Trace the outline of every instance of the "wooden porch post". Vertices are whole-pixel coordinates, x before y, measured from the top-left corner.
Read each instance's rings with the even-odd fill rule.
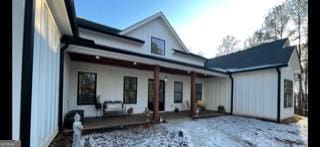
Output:
[[[159,108],[159,99],[160,95],[159,90],[160,85],[159,78],[160,66],[158,65],[156,65],[154,69],[154,92],[153,107],[153,115],[154,113],[153,117],[154,121],[158,122],[160,121]]]
[[[191,93],[190,97],[191,95],[190,100],[191,101],[190,104],[191,102],[190,108],[191,112],[191,116],[192,118],[195,117],[195,88],[196,74],[193,70],[191,73]]]

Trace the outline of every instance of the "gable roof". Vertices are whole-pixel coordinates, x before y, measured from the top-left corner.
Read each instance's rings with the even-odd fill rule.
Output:
[[[292,53],[295,49],[295,47],[287,47],[288,38],[284,39],[278,40],[268,43],[267,43],[254,47],[227,55],[221,56],[215,58],[209,59],[205,65],[207,68],[218,69],[225,71],[231,72],[235,72],[245,70],[250,70],[262,68],[270,68],[274,67],[287,66]]]
[[[163,20],[169,29],[170,31],[177,40],[180,45],[182,46],[184,51],[187,52],[188,52],[188,49],[187,48],[182,41],[169,22],[163,13],[161,11],[151,16],[136,23],[130,26],[123,30],[118,34],[123,35],[124,35],[149,22],[155,19],[160,18]]]
[[[123,35],[119,35],[119,33],[121,30],[108,26],[104,25],[94,22],[87,20],[83,18],[76,18],[76,22],[79,27],[95,31],[106,34],[118,37],[129,40],[136,42],[141,43],[143,44],[145,41],[132,37]]]

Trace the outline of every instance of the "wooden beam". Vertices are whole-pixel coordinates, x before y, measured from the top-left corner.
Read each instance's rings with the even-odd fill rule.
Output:
[[[160,83],[159,79],[160,67],[161,66],[157,65],[154,68],[154,91],[153,108],[153,118],[155,122],[159,122],[160,120],[159,110],[159,106],[160,90]]]
[[[191,73],[191,96],[190,94],[191,98],[190,96],[191,106],[190,104],[191,116],[192,118],[195,117],[195,88],[196,78],[196,74],[193,70]]]

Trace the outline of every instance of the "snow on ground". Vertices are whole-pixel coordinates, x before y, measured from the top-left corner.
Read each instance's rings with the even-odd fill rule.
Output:
[[[294,146],[307,146],[308,135],[308,119],[304,118],[297,123],[287,124],[281,124],[249,118],[236,116],[221,116],[218,117],[194,120],[190,119],[183,120],[156,125],[146,128],[139,127],[125,130],[120,130],[102,133],[103,134],[91,134],[83,137],[89,139],[97,145],[106,146],[229,146],[227,147],[236,146]]]

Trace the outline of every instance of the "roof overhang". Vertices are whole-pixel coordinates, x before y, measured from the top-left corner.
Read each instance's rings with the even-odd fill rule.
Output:
[[[190,72],[193,71],[206,75],[216,76],[221,77],[228,77],[227,73],[219,71],[213,69],[209,69],[203,66],[196,65],[182,62],[150,55],[141,54],[141,53],[132,52],[127,50],[110,47],[96,44],[94,42],[83,40],[71,39],[65,39],[67,38],[62,39],[62,41],[70,45],[66,51],[74,53],[89,55],[96,56],[101,56],[107,58],[116,59],[140,63],[152,65],[159,65],[163,67],[175,69],[178,69]]]
[[[172,49],[174,53],[175,53],[186,56],[191,57],[192,57],[205,61],[209,60],[208,59],[202,56],[191,53],[189,53],[175,49]]]
[[[242,68],[236,69],[238,68],[232,69],[227,69],[211,68],[213,69],[228,73],[232,74],[236,73],[247,72],[254,71],[263,70],[275,68],[287,67],[289,65],[287,63],[283,64],[279,64],[265,65],[264,65],[252,67]]]
[[[70,36],[75,35],[78,33],[77,30],[77,26],[74,25],[76,24],[73,24],[75,13],[73,4],[73,0],[47,0],[48,5],[56,22],[61,34],[64,35],[68,35]]]

